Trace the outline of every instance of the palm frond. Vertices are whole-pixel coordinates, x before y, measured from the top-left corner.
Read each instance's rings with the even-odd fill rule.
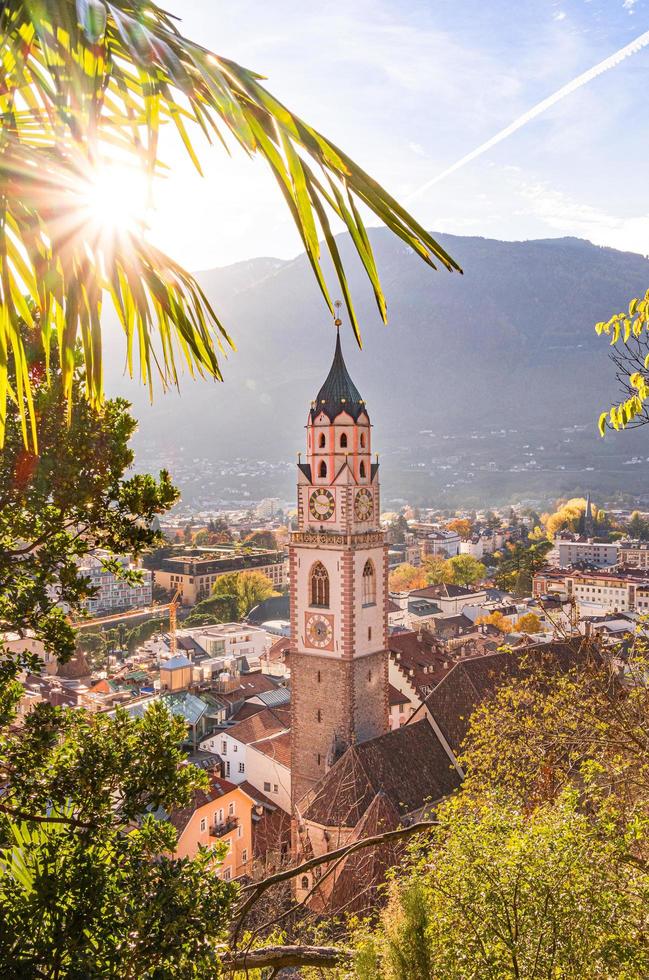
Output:
[[[228,150],[237,145],[248,154],[261,156],[277,180],[329,309],[334,311],[321,263],[320,241],[324,239],[359,345],[360,331],[331,222],[337,220],[347,229],[371,284],[381,316],[386,321],[386,304],[361,210],[366,207],[431,266],[461,271],[455,261],[406,210],[341,150],[283,105],[263,86],[259,75],[183,37],[171,15],[147,0],[15,0],[0,7],[0,246],[2,315],[0,319],[0,440],[7,386],[7,360],[14,357],[20,397],[26,400],[30,382],[24,371],[18,322],[33,323],[25,309],[38,308],[44,338],[48,337],[47,320],[56,324],[59,355],[68,388],[71,392],[71,351],[80,335],[87,361],[90,397],[102,399],[100,318],[104,291],[109,293],[125,330],[129,368],[135,344],[139,347],[142,378],[149,383],[157,370],[166,384],[177,380],[176,359],[179,351],[192,370],[221,378],[217,349],[231,341],[194,279],[146,241],[141,229],[126,231],[108,246],[81,221],[78,189],[109,152],[145,171],[151,181],[159,165],[158,144],[161,126],[173,126],[198,172],[201,158],[193,134],[198,131],[207,144],[217,142]]]

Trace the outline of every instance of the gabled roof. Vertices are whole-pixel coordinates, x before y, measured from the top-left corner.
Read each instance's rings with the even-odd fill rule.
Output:
[[[290,709],[286,707],[278,707],[273,709],[265,708],[228,728],[223,732],[243,744],[251,744],[289,730],[290,726]]]
[[[521,675],[525,668],[524,656],[530,657],[534,655],[548,662],[549,666],[559,670],[567,670],[582,656],[577,645],[567,642],[540,644],[518,652],[498,652],[458,661],[437,685],[418,710],[429,712],[453,752],[457,754],[467,733],[471,715],[482,701],[510,679]]]
[[[188,806],[172,812],[167,818],[178,831],[179,837],[183,833],[195,812],[205,806],[232,792],[242,788],[225,779],[212,774],[210,778],[210,786],[208,790],[195,790],[192,803]],[[250,797],[251,803],[255,800]]]
[[[291,756],[291,736],[289,730],[280,734],[254,743],[252,747],[278,763],[286,768],[290,768]]]
[[[334,357],[329,373],[316,398],[311,409],[310,416],[313,421],[319,413],[323,413],[332,421],[343,412],[347,412],[356,422],[363,412],[367,415],[365,404],[351,378],[343,358],[339,331],[337,333]]]
[[[305,820],[329,827],[355,827],[381,790],[401,817],[417,811],[449,794],[459,785],[460,777],[429,723],[425,721],[407,725],[349,748],[303,800],[300,809]]]

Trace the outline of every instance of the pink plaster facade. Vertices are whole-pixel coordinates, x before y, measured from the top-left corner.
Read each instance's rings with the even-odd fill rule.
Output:
[[[200,794],[199,801],[208,796],[212,797],[195,806],[184,827],[179,833],[174,858],[193,857],[198,853],[199,846],[215,847],[221,843],[227,844],[227,853],[222,862],[215,865],[215,873],[227,881],[251,873],[253,849],[252,844],[252,813],[254,802],[242,789],[224,780],[214,780],[217,785],[209,794]]]

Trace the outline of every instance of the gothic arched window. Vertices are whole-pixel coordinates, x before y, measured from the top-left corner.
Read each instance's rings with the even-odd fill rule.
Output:
[[[319,469],[318,474],[320,478],[326,478],[327,474],[327,466],[325,461],[321,461],[319,465]]]
[[[329,598],[330,592],[329,577],[326,569],[321,562],[316,562],[311,571],[310,581],[311,587],[311,605],[327,608],[329,607]]]
[[[362,605],[372,605],[376,603],[376,575],[374,566],[371,560],[367,559],[363,570],[362,583]]]
[[[343,448],[347,448],[348,443],[347,438],[347,434],[343,433],[340,438],[340,447]]]
[[[360,444],[361,448],[365,448],[366,441],[365,434],[361,432],[360,439]]]
[[[326,444],[326,440],[325,435],[324,433],[321,433],[319,437],[319,446],[320,448],[324,448]]]
[[[309,886],[309,880],[308,876],[304,875],[301,879],[301,888],[304,890],[308,890]]]
[[[361,478],[365,478],[366,474],[365,464],[363,460],[362,462],[361,460],[359,470],[359,474]]]

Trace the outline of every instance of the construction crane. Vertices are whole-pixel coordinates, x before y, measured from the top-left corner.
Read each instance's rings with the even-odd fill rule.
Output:
[[[178,588],[169,604],[169,623],[170,649],[171,655],[174,656],[177,648],[177,639],[176,635],[177,623],[177,607],[180,599],[182,599],[182,591]]]

